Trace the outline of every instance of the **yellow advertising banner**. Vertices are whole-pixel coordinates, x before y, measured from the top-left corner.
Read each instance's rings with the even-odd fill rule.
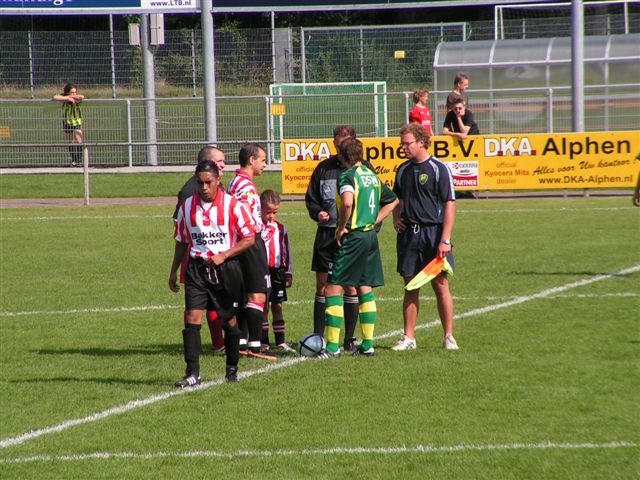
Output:
[[[640,152],[640,131],[617,131],[608,132],[513,135],[486,135],[474,136],[462,141],[446,136],[433,136],[429,152],[450,167],[457,190],[507,190],[530,189],[609,188],[632,188],[640,168],[640,161],[636,160]],[[282,142],[282,177],[283,193],[298,194],[305,192],[312,173],[319,161],[327,158],[335,153],[332,139],[306,139],[302,140],[286,140]],[[392,186],[398,166],[407,159],[400,145],[399,137],[391,138],[361,138],[365,151],[365,158],[371,162],[379,176],[387,185]]]

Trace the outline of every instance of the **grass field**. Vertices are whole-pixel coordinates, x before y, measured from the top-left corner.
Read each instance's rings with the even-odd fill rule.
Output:
[[[395,268],[394,231],[386,224],[380,234],[387,285],[378,289],[377,356],[318,361],[289,356],[272,363],[241,358],[241,381],[235,385],[222,384],[224,357],[204,354],[202,361],[203,388],[184,393],[172,387],[184,370],[181,345],[182,295],[169,292],[167,278],[173,249],[170,205],[160,206],[0,210],[0,362],[0,478],[133,478],[398,479],[570,479],[637,478],[640,467],[639,373],[640,217],[628,198],[460,201],[454,239],[457,271],[452,283],[456,312],[455,333],[461,350],[445,353],[432,293],[424,289],[417,351],[393,352],[389,349],[400,334],[402,287]],[[285,309],[288,340],[294,342],[312,329],[313,276],[309,268],[314,227],[301,202],[285,202],[280,219],[290,228],[294,246],[294,280]],[[210,346],[206,326],[202,333],[204,349]]]
[[[90,190],[92,198],[119,198],[175,196],[180,188],[193,174],[188,172],[177,173],[95,174],[90,176]],[[76,174],[6,174],[0,175],[0,199],[43,198],[83,198],[84,193],[83,176],[81,170]],[[278,171],[269,171],[264,173],[255,180],[259,190],[272,189],[282,191],[282,174]],[[233,178],[235,169],[239,166],[227,164],[222,180],[225,185]]]

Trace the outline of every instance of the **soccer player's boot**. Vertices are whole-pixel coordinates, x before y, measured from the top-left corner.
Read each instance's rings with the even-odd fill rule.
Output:
[[[327,350],[323,350],[323,351],[317,354],[314,358],[321,360],[324,360],[333,358],[337,358],[341,356],[341,354],[339,350],[338,351],[334,353]]]
[[[359,347],[353,352],[353,356],[358,356],[373,357],[375,354],[374,346],[366,350],[361,347]]]
[[[226,368],[225,381],[228,383],[236,383],[238,382],[238,378],[237,374],[238,370],[237,366],[231,366],[227,365]]]
[[[278,351],[285,353],[295,353],[296,351],[293,347],[285,342],[278,344],[276,347]]]
[[[256,351],[249,349],[248,348],[246,355],[250,358],[259,358],[264,360],[275,361],[278,359],[278,356],[274,354],[267,351],[268,352],[261,352],[260,350]]]
[[[446,350],[458,350],[459,348],[455,339],[452,335],[446,335],[443,341],[443,348]]]
[[[175,383],[175,386],[181,388],[188,388],[196,386],[201,384],[201,379],[199,375],[192,374],[188,374],[180,380]]]
[[[392,348],[393,351],[402,351],[416,349],[417,345],[415,339],[409,338],[403,335],[401,339],[396,342]]]
[[[354,337],[350,337],[352,338],[345,338],[343,344],[343,348],[345,352],[349,352],[354,353],[357,349],[356,338]]]

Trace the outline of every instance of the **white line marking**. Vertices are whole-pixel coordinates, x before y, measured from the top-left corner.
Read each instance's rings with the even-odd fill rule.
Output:
[[[0,459],[0,464],[12,464],[38,462],[57,462],[80,461],[99,459],[138,459],[149,460],[165,458],[228,458],[226,459],[253,457],[312,456],[373,454],[383,455],[411,453],[422,454],[459,452],[464,451],[500,451],[523,450],[544,450],[557,449],[562,450],[628,448],[638,448],[638,443],[622,441],[612,441],[603,443],[564,443],[546,442],[534,444],[519,443],[509,444],[492,444],[484,445],[464,444],[447,446],[429,445],[418,445],[411,447],[338,447],[326,449],[309,449],[295,450],[291,449],[265,450],[207,451],[171,452],[166,451],[137,453],[133,452],[97,452],[88,454],[68,455],[41,455]]]
[[[98,308],[98,307],[78,309],[43,311],[23,311],[11,312],[13,311],[0,312],[0,317],[38,316],[39,315],[62,315],[92,313],[115,313],[138,312],[178,309],[183,308],[183,304],[172,305],[167,304],[163,305],[154,305],[127,307]],[[633,292],[614,292],[616,293],[592,294],[567,294],[551,295],[547,298],[579,298],[638,297],[640,294]],[[453,296],[454,301],[487,301],[509,300],[519,297],[509,296]],[[376,302],[391,302],[402,301],[403,297],[377,297]],[[287,305],[308,305],[313,303],[313,300],[301,300],[291,301],[287,301]],[[421,296],[420,301],[435,301],[435,297],[431,296]]]
[[[114,407],[86,417],[70,420],[54,426],[35,430],[13,437],[7,438],[0,441],[0,449],[21,444],[33,439],[52,433],[57,433],[77,425],[91,423],[104,418],[123,413],[179,395],[193,392],[216,385],[221,385],[223,380],[204,382],[199,386],[188,390],[174,390],[140,400],[135,400],[120,406]],[[636,265],[612,274],[599,275],[553,288],[547,289],[528,296],[521,296],[505,302],[475,309],[456,315],[456,319],[465,318],[475,316],[546,297],[572,289],[609,279],[615,276],[626,275],[640,271],[640,265]],[[298,357],[269,365],[261,369],[239,373],[239,378],[246,378],[255,375],[268,372],[299,363],[307,359],[303,357]],[[394,330],[375,338],[380,339],[399,335],[403,330]],[[429,328],[440,324],[439,319],[426,324],[418,325],[417,329]]]
[[[0,216],[0,220],[9,221],[30,221],[37,220],[44,221],[67,220],[98,220],[121,219],[152,219],[172,219],[171,215],[162,214],[148,215],[133,214],[131,215],[94,215],[60,216],[20,217]],[[280,212],[278,216],[300,216],[307,215],[305,212]]]
[[[457,210],[457,214],[476,213],[490,214],[495,213],[532,213],[541,212],[545,213],[552,212],[580,212],[601,211],[605,212],[631,210],[635,207],[605,207],[583,208],[560,208],[533,208],[511,209],[466,209],[462,208]],[[43,221],[66,220],[94,220],[117,219],[143,219],[157,218],[170,219],[171,215],[144,215],[134,214],[132,215],[82,215],[54,216],[24,217],[0,216],[0,221],[29,221],[38,220]],[[307,212],[280,212],[278,216],[308,216]],[[154,205],[140,205],[140,207],[149,206],[153,207]]]

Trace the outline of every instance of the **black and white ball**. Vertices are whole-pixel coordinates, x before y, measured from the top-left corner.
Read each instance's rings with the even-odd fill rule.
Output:
[[[305,335],[300,341],[299,344],[299,351],[302,356],[309,357],[313,357],[322,352],[326,347],[326,342],[324,338],[320,335],[315,333]]]

